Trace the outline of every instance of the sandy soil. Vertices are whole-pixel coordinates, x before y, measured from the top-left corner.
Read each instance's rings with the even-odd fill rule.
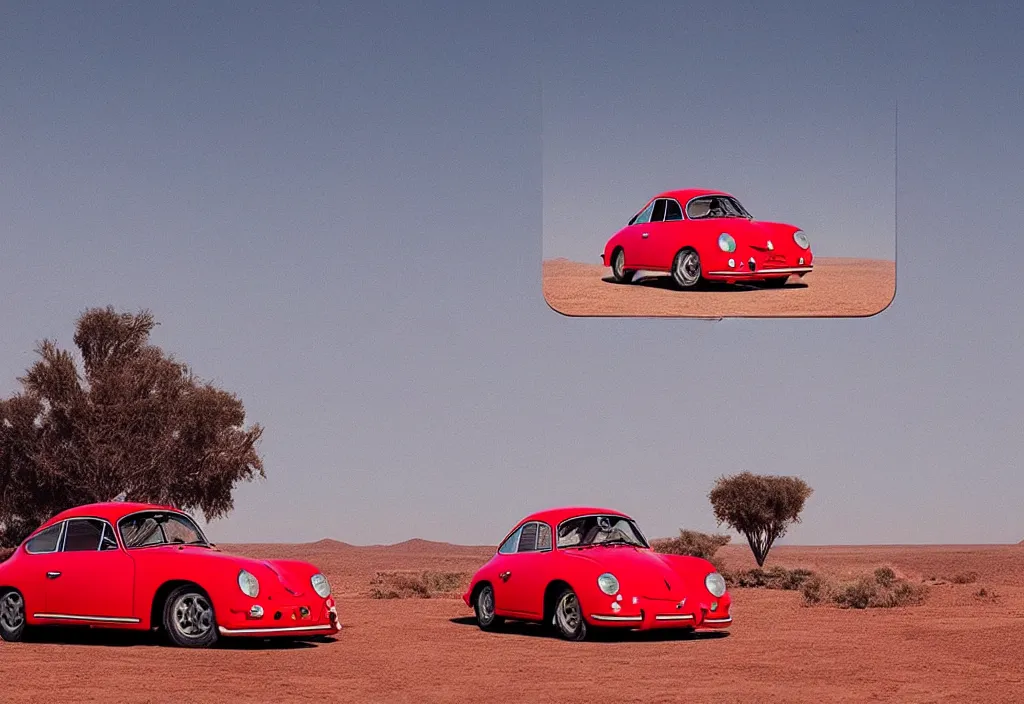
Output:
[[[768,290],[748,285],[709,285],[701,290],[683,291],[676,288],[669,276],[639,273],[631,285],[615,284],[610,270],[601,266],[558,259],[544,260],[542,275],[543,294],[550,307],[569,316],[732,317],[870,316],[882,311],[893,299],[896,289],[895,261],[831,258],[816,258],[814,271],[802,278],[792,277],[783,289]]]
[[[773,550],[769,564],[805,566],[835,574],[853,574],[887,563],[907,577],[947,579],[972,570],[979,574],[977,583],[934,586],[925,606],[863,611],[803,606],[797,592],[733,590],[736,622],[727,636],[696,638],[626,636],[576,644],[546,637],[538,627],[509,625],[503,633],[484,634],[471,622],[471,611],[456,599],[373,600],[366,596],[369,582],[377,569],[438,569],[471,572],[491,554],[492,548],[462,547],[416,541],[389,547],[354,547],[328,540],[310,545],[223,546],[235,552],[270,557],[302,556],[319,564],[334,583],[345,628],[334,641],[277,648],[263,644],[224,646],[211,651],[178,650],[157,645],[150,637],[93,632],[48,632],[39,643],[0,644],[0,700],[7,702],[54,701],[96,702],[301,701],[389,702],[494,701],[566,702],[625,701],[631,702],[708,701],[718,702],[1019,701],[1024,675],[1019,659],[1024,615],[1024,548],[1017,546],[783,547]],[[720,553],[732,569],[753,565],[745,546],[728,546]],[[997,597],[977,597],[981,588]]]

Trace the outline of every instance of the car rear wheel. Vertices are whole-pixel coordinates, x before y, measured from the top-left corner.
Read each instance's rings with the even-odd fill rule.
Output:
[[[700,283],[702,275],[700,258],[698,253],[693,248],[684,248],[677,253],[673,261],[672,272],[673,281],[681,288],[688,289],[693,288]]]
[[[22,641],[26,626],[25,602],[22,596],[17,590],[10,590],[0,594],[0,636],[4,641],[13,642]]]
[[[779,277],[764,280],[760,282],[760,286],[767,288],[780,288],[786,286],[784,285],[788,282],[789,276]]]
[[[559,595],[556,602],[553,619],[553,623],[559,635],[566,640],[575,641],[583,641],[587,635],[587,626],[579,601],[572,588],[566,588]]]
[[[212,646],[219,639],[214,611],[208,596],[195,586],[185,585],[174,590],[168,597],[164,605],[163,616],[163,626],[168,637],[173,644],[180,647],[203,648]]]
[[[477,593],[474,603],[474,609],[478,626],[485,631],[493,630],[501,626],[505,620],[501,617],[496,615],[495,610],[495,603],[493,587],[488,584],[482,587]]]
[[[612,264],[612,271],[615,281],[619,283],[630,283],[637,271],[625,268],[625,256],[623,248],[618,248],[613,255]]]

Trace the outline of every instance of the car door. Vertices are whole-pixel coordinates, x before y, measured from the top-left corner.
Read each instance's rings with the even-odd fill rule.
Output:
[[[538,521],[532,521],[523,525],[520,530],[515,552],[505,555],[503,568],[499,576],[500,594],[497,586],[495,590],[496,605],[503,601],[509,614],[525,618],[543,618],[543,600],[550,570],[551,548],[551,530],[548,524]]]
[[[649,229],[649,223],[657,201],[650,202],[641,212],[636,215],[627,227],[623,230],[622,239],[626,260],[626,264],[629,269],[636,270],[644,268],[643,253],[646,241],[650,234]]]
[[[640,235],[637,248],[638,252],[637,259],[639,263],[637,268],[658,269],[666,269],[668,265],[661,263],[657,255],[659,243],[663,238],[664,220],[668,199],[658,198],[652,204],[648,220],[640,229]]]
[[[38,532],[26,541],[23,554],[19,562],[23,561],[20,575],[22,580],[19,585],[25,600],[25,611],[33,617],[46,612],[46,588],[47,584],[46,573],[53,565],[53,558],[59,547],[64,527],[63,521]]]
[[[77,622],[104,623],[139,622],[133,613],[134,561],[118,544],[112,525],[105,520],[94,518],[67,519],[59,550],[51,555],[46,573],[46,602],[47,618]]]
[[[664,210],[652,214],[651,235],[647,242],[648,251],[646,255],[648,265],[657,270],[670,270],[676,254],[685,242],[685,223],[680,203],[673,198],[666,198]],[[662,218],[655,223],[653,218],[659,214]]]

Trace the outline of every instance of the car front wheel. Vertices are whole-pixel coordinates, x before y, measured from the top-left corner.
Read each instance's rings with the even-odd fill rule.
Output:
[[[625,257],[624,250],[620,248],[613,254],[612,267],[613,277],[617,283],[630,283],[633,279],[636,272],[635,270],[626,269],[625,262]]]
[[[685,248],[677,253],[674,259],[672,269],[672,277],[676,284],[681,288],[687,289],[694,288],[701,280],[702,275],[700,258],[698,253],[694,250],[690,248]]]
[[[583,641],[587,635],[587,626],[579,601],[572,588],[566,588],[559,596],[556,602],[553,620],[554,625],[559,635],[566,640],[575,641]]]
[[[474,609],[478,626],[485,631],[493,630],[501,626],[505,620],[501,617],[496,615],[494,594],[493,587],[488,584],[482,587],[477,593],[474,603]]]
[[[163,625],[168,637],[173,644],[180,647],[203,648],[212,646],[219,639],[214,611],[208,596],[195,586],[185,585],[174,590],[168,597],[164,605],[163,618]]]
[[[25,602],[22,596],[17,590],[10,590],[0,594],[0,636],[4,641],[13,642],[18,642],[22,640],[26,626]]]

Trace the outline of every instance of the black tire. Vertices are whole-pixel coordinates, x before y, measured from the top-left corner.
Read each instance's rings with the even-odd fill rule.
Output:
[[[703,280],[699,254],[693,249],[688,247],[679,251],[674,258],[672,268],[672,277],[676,285],[683,289],[692,289],[699,285]]]
[[[23,639],[27,625],[24,599],[19,591],[11,589],[0,593],[0,638],[8,642],[19,642]]]
[[[765,288],[783,288],[788,281],[789,276],[767,279],[759,282],[759,285]]]
[[[193,585],[184,585],[173,590],[168,596],[163,607],[163,628],[170,642],[175,646],[193,648],[209,648],[218,641],[218,630],[214,610],[208,596],[200,589]]]
[[[493,587],[489,584],[486,584],[477,591],[473,604],[475,614],[478,625],[482,631],[491,631],[501,627],[504,623],[504,618],[495,614],[495,604]]]
[[[556,632],[561,638],[571,641],[582,641],[586,639],[588,632],[587,624],[577,597],[572,589],[567,587],[560,592],[554,604],[552,623]]]
[[[637,271],[625,268],[625,257],[624,250],[620,247],[613,252],[612,259],[612,272],[614,280],[618,283],[625,284],[631,283]]]

